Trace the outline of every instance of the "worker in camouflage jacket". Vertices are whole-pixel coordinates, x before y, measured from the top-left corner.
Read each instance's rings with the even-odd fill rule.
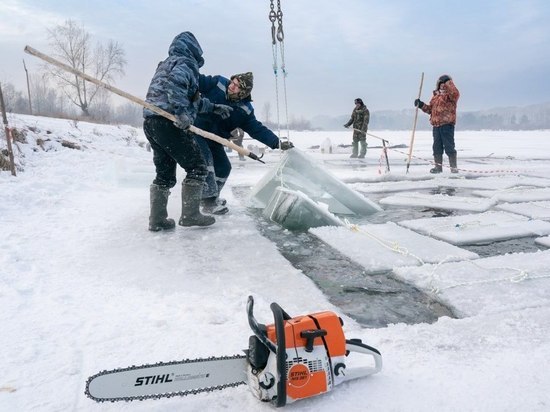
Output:
[[[197,113],[212,113],[217,116],[228,116],[231,108],[211,103],[208,99],[201,98],[199,92],[199,69],[204,63],[202,48],[191,32],[184,32],[175,37],[169,48],[168,57],[158,65],[147,92],[146,102],[175,116],[177,120],[174,122],[148,109],[144,109],[144,132],[153,150],[153,160],[156,170],[156,176],[150,187],[150,205],[149,230],[156,231],[172,229],[176,226],[174,220],[168,218],[167,205],[170,189],[176,185],[176,165],[179,164],[187,173],[182,185],[182,213],[178,224],[184,226],[205,226],[213,224],[215,220],[212,216],[202,215],[199,207],[203,185],[207,175],[206,164],[199,147],[194,138],[188,131],[189,126],[194,123]]]
[[[353,146],[351,158],[364,158],[367,150],[366,135],[370,118],[370,113],[366,106],[363,102],[361,98],[356,98],[354,102],[355,106],[350,119],[344,126],[347,128],[353,125],[354,132],[353,133]],[[359,150],[359,145],[361,146],[360,151]]]
[[[435,89],[429,104],[424,103],[420,99],[416,99],[414,103],[417,108],[430,115],[430,122],[433,127],[433,154],[435,165],[430,171],[430,173],[442,173],[443,153],[445,152],[449,159],[450,168],[452,173],[458,173],[457,162],[457,152],[455,148],[454,132],[456,121],[457,104],[460,94],[452,79],[449,75],[443,75],[438,78]]]
[[[251,93],[253,86],[253,73],[248,72],[234,75],[229,79],[220,75],[212,76],[200,75],[199,84],[200,91],[202,96],[215,104],[227,105],[233,109],[227,118],[221,118],[210,113],[199,113],[195,123],[198,128],[215,134],[226,139],[232,139],[231,132],[238,127],[254,139],[259,141],[273,149],[279,148],[285,150],[294,146],[288,141],[282,142],[272,131],[256,119],[251,101]],[[206,213],[219,214],[225,214],[228,210],[225,200],[219,198],[220,193],[228,178],[232,167],[223,145],[214,141],[195,135],[197,141],[206,160],[208,171],[206,186],[203,192],[202,211]]]

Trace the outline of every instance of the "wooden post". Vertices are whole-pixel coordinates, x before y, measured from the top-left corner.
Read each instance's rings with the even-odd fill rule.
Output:
[[[99,86],[140,105],[170,120],[175,121],[177,120],[175,116],[143,100],[115,87],[103,82],[88,75],[36,50],[27,45],[24,50],[27,53],[35,56],[47,62],[63,69]],[[191,125],[188,130],[196,134],[214,141],[230,148],[243,155],[264,163],[258,156],[246,149],[237,145],[230,141],[214,134],[203,130]]]
[[[30,84],[29,80],[29,76],[24,59],[23,60],[24,69],[26,73],[26,77],[28,94],[28,98],[30,115],[33,115],[31,99]]]
[[[10,168],[12,176],[16,176],[15,166],[13,152],[11,142],[11,132],[8,126],[8,122],[5,107],[1,84],[0,85],[0,109],[1,109],[4,126],[6,137],[8,153],[10,164]]]
[[[406,173],[408,173],[411,159],[414,141],[415,131],[417,122],[418,112],[418,107],[416,107],[414,120],[411,138],[408,156],[407,164],[406,169]],[[424,72],[422,72],[419,90],[418,99],[420,99],[423,85],[424,76]]]

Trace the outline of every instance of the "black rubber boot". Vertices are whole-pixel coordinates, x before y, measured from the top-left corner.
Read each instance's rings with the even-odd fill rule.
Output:
[[[178,224],[182,226],[208,226],[215,223],[215,219],[214,217],[201,214],[199,207],[200,206],[202,190],[202,182],[196,181],[184,181],[182,185],[182,214]]]
[[[154,184],[150,185],[150,205],[149,230],[154,231],[169,230],[175,228],[175,223],[173,219],[168,218],[167,209],[167,204],[170,193],[169,189],[167,187]]]
[[[352,148],[352,153],[350,157],[351,158],[357,158],[358,156],[358,142],[354,141],[352,144],[353,150]]]
[[[457,155],[456,153],[454,154],[449,156],[449,162],[451,170],[451,173],[458,173],[459,171],[457,167]]]
[[[443,156],[441,155],[437,156],[434,156],[435,167],[431,169],[430,168],[430,173],[434,174],[441,173],[442,171],[442,166]]]
[[[208,214],[221,215],[226,214],[229,210],[227,206],[225,206],[226,202],[225,200],[214,197],[210,197],[208,198],[204,198],[201,202],[202,212]]]

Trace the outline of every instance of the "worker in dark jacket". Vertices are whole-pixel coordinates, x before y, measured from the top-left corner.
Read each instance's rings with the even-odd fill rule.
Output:
[[[202,50],[198,42],[192,33],[184,32],[175,37],[169,48],[168,57],[158,65],[148,90],[146,98],[147,102],[175,116],[178,120],[174,122],[144,108],[144,132],[153,150],[153,160],[156,170],[156,176],[150,188],[150,205],[149,230],[157,231],[175,228],[175,221],[167,217],[167,205],[170,189],[176,185],[176,165],[179,164],[187,173],[182,185],[182,213],[178,224],[184,226],[207,226],[216,222],[212,216],[201,215],[199,207],[203,186],[207,173],[206,164],[199,147],[194,138],[187,130],[194,120],[198,112],[227,117],[232,108],[211,103],[208,99],[201,99],[199,92],[199,68],[203,65]]]
[[[353,140],[352,144],[353,146],[351,158],[364,158],[367,150],[366,135],[370,118],[370,112],[364,103],[361,98],[356,98],[354,102],[355,103],[355,107],[348,122],[343,126],[347,128],[353,125],[354,132],[353,133]],[[359,153],[359,144],[361,148]]]
[[[460,94],[452,79],[449,75],[443,75],[438,78],[435,89],[429,104],[426,104],[419,99],[415,100],[414,105],[424,112],[430,115],[430,122],[433,127],[433,154],[435,165],[430,171],[430,173],[441,173],[442,169],[443,153],[445,152],[449,159],[449,163],[452,173],[458,173],[457,162],[457,153],[455,147],[454,133],[456,121],[457,104]]]
[[[230,79],[219,75],[215,76],[200,75],[199,87],[202,96],[215,104],[228,105],[233,109],[228,117],[224,119],[209,113],[200,113],[196,120],[195,125],[199,128],[227,139],[231,139],[231,132],[236,128],[240,128],[252,138],[261,142],[273,149],[279,148],[285,150],[294,146],[288,141],[282,142],[272,131],[256,119],[251,101],[251,93],[253,86],[253,76],[251,72],[232,75]],[[222,144],[194,135],[205,157],[209,173],[207,180],[207,186],[203,192],[202,206],[205,213],[222,214],[227,213],[228,209],[224,200],[219,198],[220,193],[231,171],[231,164]]]

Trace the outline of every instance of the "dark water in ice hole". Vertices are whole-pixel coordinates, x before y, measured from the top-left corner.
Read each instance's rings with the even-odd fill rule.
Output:
[[[363,326],[370,327],[383,327],[393,323],[432,323],[442,316],[455,317],[451,309],[415,287],[396,278],[392,271],[372,273],[307,232],[291,232],[264,218],[260,209],[248,209],[248,213],[253,217],[261,234],[276,244],[282,255],[296,268],[300,270],[316,284],[332,303]],[[415,208],[399,206],[387,206],[384,210],[368,217],[351,221],[358,224],[394,222],[404,220],[465,214],[470,212],[439,210],[428,208]],[[539,246],[534,243],[535,236],[481,245],[466,245],[461,248],[477,253],[481,257],[487,257],[522,251],[531,252],[538,250]],[[470,196],[472,191],[467,189],[441,188],[421,191],[434,194],[443,193],[452,196]],[[249,193],[249,188],[236,187],[232,190],[238,198],[244,199]],[[376,202],[389,193],[365,194],[370,200]]]

